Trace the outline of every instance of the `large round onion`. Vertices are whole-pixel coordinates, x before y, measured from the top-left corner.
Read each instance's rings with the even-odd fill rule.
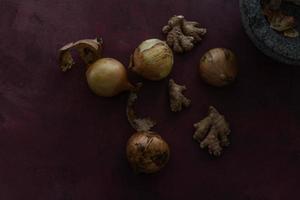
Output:
[[[216,48],[210,50],[204,54],[200,61],[199,69],[200,75],[204,81],[211,85],[219,87],[224,86],[225,86],[231,83],[235,80],[238,73],[238,69],[236,56],[234,54],[231,50],[223,48]]]
[[[88,84],[91,90],[96,94],[100,96],[109,97],[114,96],[118,94],[123,91],[132,89],[133,87],[128,81],[127,77],[127,73],[125,68],[122,63],[121,63],[115,59],[111,58],[102,58],[91,64],[86,72],[86,76]]]
[[[135,49],[132,61],[132,70],[146,79],[153,80],[160,80],[168,76],[172,69],[173,65],[173,52],[165,42],[158,39],[150,39],[143,42]]]
[[[168,144],[157,134],[150,132],[144,132],[140,133],[136,133],[132,135],[127,144],[127,157],[129,162],[133,168],[136,172],[149,173],[154,173],[160,170],[168,161],[170,152]]]

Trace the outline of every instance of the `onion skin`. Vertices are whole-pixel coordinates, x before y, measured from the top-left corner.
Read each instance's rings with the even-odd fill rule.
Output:
[[[152,132],[139,132],[132,135],[130,139],[128,140],[126,152],[127,152],[127,158],[132,167],[136,172],[140,172],[148,174],[157,172],[165,166],[169,159],[170,152],[168,144],[162,139],[160,135]]]
[[[96,95],[106,97],[111,97],[116,95],[124,91],[129,90],[134,88],[129,82],[127,78],[127,73],[124,65],[115,59],[111,58],[102,58],[91,64],[86,72],[86,76],[88,84],[90,88]]]
[[[174,60],[173,52],[165,42],[157,39],[150,39],[141,43],[138,48],[136,48],[133,55],[132,64],[132,70],[146,79],[151,80],[160,80],[168,76],[171,71],[173,66]]]
[[[236,56],[234,54],[231,50],[223,48],[216,48],[210,50],[203,55],[200,61],[199,68],[199,72],[201,77],[204,81],[210,85],[218,87],[222,87],[231,84],[235,80],[238,73],[238,68]]]

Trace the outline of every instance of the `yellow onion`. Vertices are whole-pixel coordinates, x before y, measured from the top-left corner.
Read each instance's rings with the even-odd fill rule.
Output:
[[[109,97],[114,96],[124,91],[132,89],[133,87],[129,82],[127,78],[127,73],[125,68],[122,63],[115,59],[111,58],[103,58],[98,60],[89,66],[86,72],[86,76],[88,84],[91,90],[96,94],[100,96]]]
[[[140,44],[135,50],[132,58],[131,65],[132,70],[146,79],[153,80],[160,80],[168,76],[172,69],[173,65],[173,52],[165,42],[158,39],[148,39]]]
[[[130,90],[134,88],[128,81],[127,77],[127,73],[125,67],[118,61],[114,59],[110,58],[104,58],[100,59],[102,56],[103,42],[101,38],[97,38],[95,39],[88,39],[80,40],[76,42],[72,42],[65,45],[59,50],[59,62],[61,70],[65,72],[71,69],[75,62],[74,62],[71,51],[73,49],[77,50],[81,59],[83,60],[88,67],[86,74],[87,81],[90,88],[94,93],[100,96],[109,97],[114,96],[125,90]]]
[[[210,85],[220,87],[225,86],[231,83],[235,80],[238,73],[238,69],[236,56],[234,54],[231,50],[223,48],[216,48],[210,50],[204,54],[200,61],[199,68],[200,75],[203,80]]]
[[[127,158],[129,162],[133,168],[136,172],[149,173],[153,173],[157,172],[166,165],[169,159],[170,152],[168,144],[162,139],[160,135],[152,132],[139,132],[132,135],[130,139],[128,140],[126,154],[127,152]]]

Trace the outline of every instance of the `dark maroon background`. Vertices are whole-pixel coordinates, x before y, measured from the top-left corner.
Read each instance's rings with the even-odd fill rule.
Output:
[[[25,0],[0,0],[0,188],[0,200],[110,200],[129,199],[133,200],[192,199],[219,200],[223,199],[264,200],[299,199],[300,137],[300,68],[279,64],[262,55],[253,45],[245,34],[241,24],[238,0],[133,0],[129,1],[117,0]],[[61,73],[57,63],[57,54],[59,47],[70,41],[86,38],[103,37],[105,43],[104,56],[117,58],[126,65],[133,50],[142,41],[149,38],[164,38],[160,31],[171,15],[182,14],[187,18],[198,21],[208,28],[208,33],[201,45],[186,55],[176,55],[174,69],[170,76],[188,87],[186,94],[192,99],[192,107],[178,114],[171,113],[168,107],[167,90],[167,80],[156,82],[146,82],[137,106],[137,110],[156,119],[159,123],[155,128],[171,146],[171,158],[168,164],[160,173],[148,176],[134,174],[128,164],[125,155],[126,141],[134,131],[129,125],[125,117],[126,93],[113,98],[103,98],[93,95],[88,88],[85,80],[83,63],[78,60],[76,66],[69,73]],[[197,64],[203,52],[214,47],[226,47],[232,49],[239,58],[240,72],[237,83],[227,88],[218,89],[207,86],[200,79],[197,73]],[[213,159],[192,140],[193,123],[205,116],[209,105],[215,105],[227,118],[232,127],[231,146],[225,150],[221,158]]]

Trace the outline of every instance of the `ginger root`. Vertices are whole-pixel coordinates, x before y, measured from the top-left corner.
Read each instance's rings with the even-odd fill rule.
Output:
[[[139,118],[136,113],[134,109],[134,106],[136,101],[138,97],[137,95],[139,91],[142,86],[142,83],[138,83],[136,89],[132,91],[131,92],[128,98],[126,111],[127,115],[127,118],[130,124],[136,131],[141,132],[146,132],[150,131],[150,129],[156,125],[156,122],[153,120],[149,118]]]
[[[186,91],[186,86],[182,85],[177,85],[173,79],[170,79],[169,82],[169,91],[170,105],[171,111],[176,112],[177,112],[181,111],[183,106],[186,107],[190,106],[191,100],[187,98],[182,94],[185,89]]]
[[[169,19],[168,24],[162,28],[162,32],[167,35],[167,43],[174,51],[178,53],[182,53],[188,51],[190,51],[194,46],[194,45],[202,40],[201,37],[205,35],[207,31],[205,28],[200,28],[200,24],[198,22],[190,21],[185,20],[184,16],[180,15],[175,15]]]
[[[102,48],[103,42],[101,38],[100,39],[96,38],[97,39],[88,39],[80,40],[74,43],[72,42],[62,47],[59,51],[59,59],[60,67],[62,71],[66,71],[70,69],[75,64],[73,59],[72,56],[71,51],[74,47],[78,52],[80,57],[87,65],[89,65],[93,63],[101,57],[102,52]]]
[[[193,136],[194,139],[199,142],[202,149],[207,147],[210,154],[214,156],[220,156],[223,148],[221,147],[225,147],[229,145],[229,141],[228,136],[230,134],[231,130],[229,129],[229,125],[226,121],[223,115],[220,114],[214,107],[210,106],[208,116],[199,122],[193,125],[196,129],[195,133]]]

